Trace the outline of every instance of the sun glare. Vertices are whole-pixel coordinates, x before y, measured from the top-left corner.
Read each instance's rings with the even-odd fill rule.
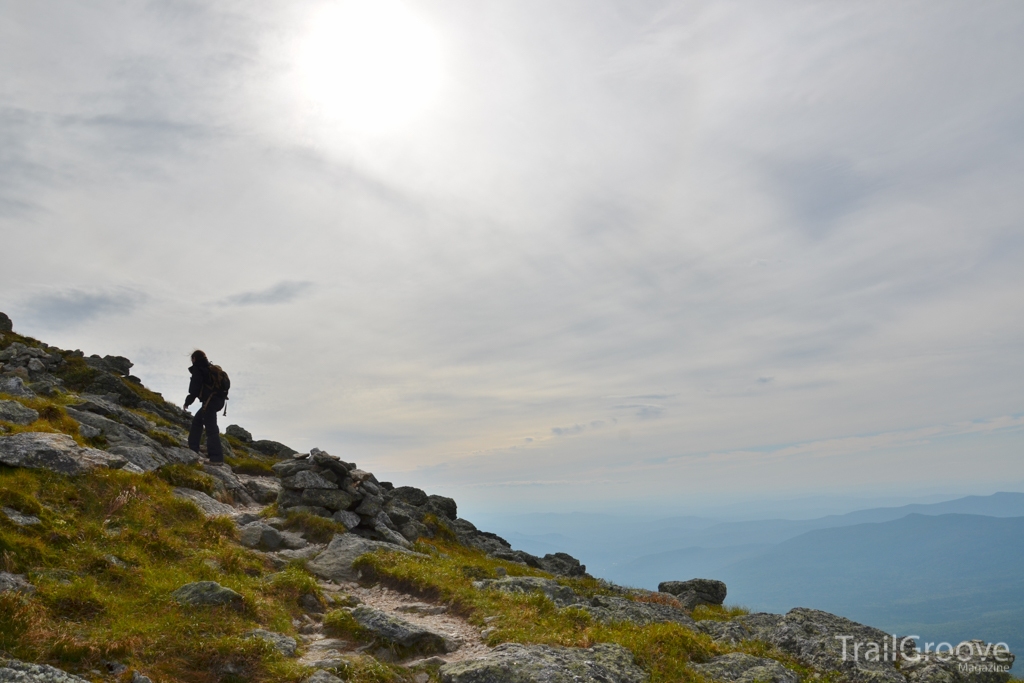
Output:
[[[430,25],[400,0],[342,0],[326,6],[314,19],[300,46],[298,63],[302,88],[315,113],[328,125],[341,127],[352,133],[385,133],[409,124],[420,116],[437,97],[441,79],[441,57],[438,37]]]

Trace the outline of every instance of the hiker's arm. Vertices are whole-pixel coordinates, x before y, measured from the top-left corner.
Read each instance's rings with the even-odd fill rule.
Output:
[[[200,373],[191,370],[190,368],[191,376],[189,388],[189,393],[184,404],[184,408],[187,410],[190,405],[196,400],[200,393],[202,388],[202,378]]]

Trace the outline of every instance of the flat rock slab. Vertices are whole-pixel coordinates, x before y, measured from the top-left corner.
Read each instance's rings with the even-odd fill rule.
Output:
[[[202,581],[186,584],[171,593],[172,597],[182,605],[191,606],[208,606],[229,605],[240,606],[243,600],[242,596],[233,590],[225,587],[213,581]]]
[[[357,581],[361,575],[352,565],[359,556],[379,550],[402,552],[425,558],[429,556],[409,551],[397,545],[366,539],[351,533],[336,534],[326,549],[307,565],[309,570],[320,578],[333,581],[337,583],[353,581]]]
[[[426,655],[451,652],[457,649],[457,644],[451,641],[443,635],[368,606],[360,605],[351,612],[356,622],[384,644],[396,648],[402,656],[417,655]]]
[[[89,683],[87,680],[48,665],[28,663],[12,659],[0,659],[0,683]]]
[[[0,593],[7,592],[17,592],[30,595],[36,591],[35,586],[30,583],[24,575],[0,572]]]
[[[692,629],[696,629],[696,622],[681,609],[665,604],[637,601],[621,597],[607,596],[595,596],[588,604],[580,605],[580,608],[590,613],[594,619],[603,623],[628,622],[644,625],[669,622],[683,625]]]
[[[27,425],[39,419],[39,412],[27,407],[16,401],[4,400],[0,400],[0,421],[4,421],[20,425]]]
[[[32,526],[41,524],[41,520],[37,516],[24,514],[11,508],[3,507],[0,510],[10,521],[19,526]]]
[[[0,436],[0,464],[16,467],[48,470],[62,474],[76,476],[100,467],[141,472],[141,470],[129,462],[126,458],[100,450],[81,447],[69,436],[63,434],[32,432],[26,432],[9,436]]]
[[[262,629],[256,629],[244,635],[248,638],[256,638],[268,642],[281,654],[287,657],[295,657],[297,649],[297,643],[295,639],[286,635]]]
[[[631,653],[619,645],[603,643],[586,649],[505,643],[497,647],[483,658],[446,664],[439,670],[442,683],[645,683],[649,677],[635,662]]]
[[[479,589],[492,589],[510,593],[522,593],[541,592],[554,602],[557,606],[563,607],[581,602],[581,598],[569,587],[561,585],[556,580],[539,577],[520,576],[522,577],[508,577],[500,579],[486,579],[474,582],[473,585]]]
[[[237,510],[231,506],[224,503],[219,502],[203,492],[192,489],[182,487],[174,488],[173,493],[176,497],[190,501],[196,504],[208,517],[223,516],[232,516],[236,514]]]
[[[843,658],[843,641],[836,636],[849,636],[849,642],[874,643],[882,644],[891,640],[890,634],[823,611],[796,607],[785,615],[758,613],[743,616],[733,620],[750,631],[750,638],[762,640],[797,658],[802,662],[819,670],[836,672],[851,683],[905,683],[906,679],[895,667],[892,661],[871,662],[862,657],[856,659],[851,656]]]
[[[785,667],[776,660],[758,657],[743,653],[732,653],[717,657],[704,664],[695,664],[691,667],[708,679],[733,683],[799,683],[799,675],[794,671]]]

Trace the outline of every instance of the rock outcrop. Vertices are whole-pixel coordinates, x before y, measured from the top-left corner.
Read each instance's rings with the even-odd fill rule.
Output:
[[[49,470],[66,475],[78,475],[99,467],[103,467],[142,472],[125,457],[97,449],[81,447],[70,437],[64,434],[40,432],[25,432],[9,436],[0,436],[0,463],[7,466]]]
[[[498,646],[485,657],[443,665],[440,670],[441,680],[446,683],[644,683],[650,678],[635,662],[631,653],[621,646],[612,644],[597,644],[590,648],[569,648],[507,643]]]

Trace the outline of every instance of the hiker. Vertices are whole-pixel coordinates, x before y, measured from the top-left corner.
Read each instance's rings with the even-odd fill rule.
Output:
[[[207,437],[207,447],[208,457],[211,464],[220,464],[224,462],[217,421],[217,414],[225,405],[230,384],[226,374],[217,366],[211,365],[205,353],[201,350],[195,350],[191,356],[192,365],[189,369],[191,376],[188,396],[184,404],[186,411],[197,398],[202,405],[193,418],[188,441],[189,448],[197,453],[200,453],[200,442],[205,426]]]

